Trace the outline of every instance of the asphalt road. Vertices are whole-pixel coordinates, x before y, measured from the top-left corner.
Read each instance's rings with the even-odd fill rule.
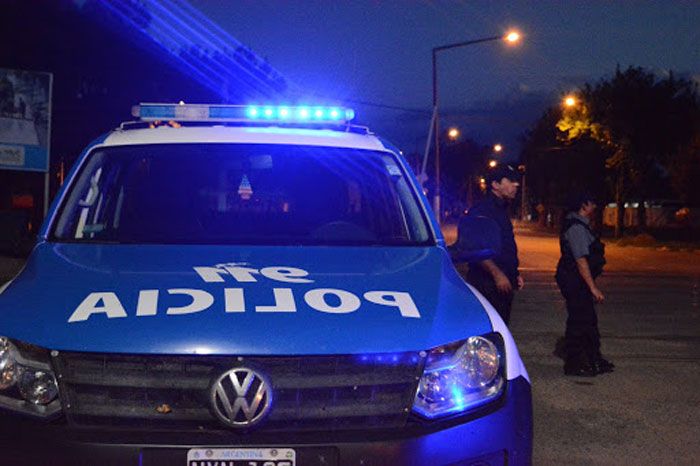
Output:
[[[618,366],[614,373],[591,378],[564,377],[562,370],[562,361],[552,354],[557,337],[563,335],[566,315],[563,301],[553,280],[553,272],[559,256],[558,238],[516,229],[526,287],[517,295],[512,316],[511,328],[532,379],[535,420],[534,464],[700,464],[700,253],[689,251],[668,251],[649,248],[607,246],[608,267],[599,283],[607,301],[598,307],[603,353]]]
[[[526,287],[517,294],[511,318],[511,329],[533,382],[534,424],[534,463],[578,465],[603,464],[700,464],[700,251],[670,251],[662,248],[620,247],[609,243],[606,248],[607,266],[598,284],[607,298],[598,308],[603,354],[617,365],[615,372],[592,378],[567,377],[563,375],[563,361],[553,355],[556,340],[564,333],[566,314],[564,304],[553,277],[559,254],[558,238],[554,234],[537,232],[516,224],[516,238]],[[448,226],[443,230],[448,244],[455,240],[455,226]]]
[[[608,246],[608,268],[599,283],[607,299],[599,308],[603,353],[618,366],[614,373],[592,378],[564,377],[561,360],[552,354],[556,340],[564,331],[565,315],[564,304],[553,280],[553,272],[559,255],[557,238],[518,228],[516,232],[526,286],[516,297],[511,327],[532,380],[535,418],[534,464],[700,464],[700,253],[687,251],[676,252],[645,248]],[[0,258],[0,283],[12,277],[24,263],[21,259]],[[448,237],[455,232],[447,230]]]

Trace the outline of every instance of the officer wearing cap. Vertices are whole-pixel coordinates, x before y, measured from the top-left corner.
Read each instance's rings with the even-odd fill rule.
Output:
[[[488,190],[486,196],[469,210],[468,214],[460,222],[458,233],[458,237],[463,235],[470,217],[485,217],[493,220],[497,226],[500,246],[492,258],[469,264],[469,270],[466,280],[479,290],[495,308],[506,324],[509,323],[514,291],[523,287],[524,282],[518,271],[519,262],[512,224],[509,213],[510,202],[515,198],[519,184],[519,175],[511,166],[499,164],[491,169],[486,176]]]
[[[614,364],[604,359],[600,351],[600,339],[595,304],[603,302],[604,296],[594,280],[602,273],[605,264],[604,245],[592,231],[589,223],[597,206],[594,199],[589,193],[574,193],[569,200],[569,211],[564,220],[560,236],[561,257],[557,266],[556,281],[566,302],[567,314],[565,341],[565,360],[564,371],[565,375],[590,376],[613,371]]]

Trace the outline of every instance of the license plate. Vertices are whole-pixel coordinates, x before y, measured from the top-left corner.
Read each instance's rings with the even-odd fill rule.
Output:
[[[294,450],[289,448],[195,448],[189,450],[187,456],[187,466],[295,466],[296,455]]]

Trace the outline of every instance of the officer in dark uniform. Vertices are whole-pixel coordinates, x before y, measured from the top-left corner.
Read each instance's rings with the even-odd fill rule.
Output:
[[[514,290],[523,288],[524,282],[518,271],[519,262],[512,224],[509,213],[510,202],[515,198],[519,184],[519,175],[511,166],[499,164],[488,172],[486,176],[488,191],[484,199],[472,207],[467,214],[460,222],[458,238],[463,235],[462,231],[467,229],[465,225],[474,217],[486,217],[493,220],[498,227],[499,241],[500,246],[492,258],[469,264],[467,280],[484,295],[497,311],[507,325],[509,321],[514,293]]]
[[[567,315],[565,342],[565,360],[564,371],[565,375],[590,376],[613,371],[614,365],[602,357],[600,350],[600,339],[595,304],[603,302],[604,296],[595,283],[595,279],[602,273],[605,262],[603,244],[590,228],[590,221],[596,208],[594,198],[586,193],[573,196],[569,204],[569,211],[564,220],[560,236],[561,257],[557,266],[556,281],[566,302]]]

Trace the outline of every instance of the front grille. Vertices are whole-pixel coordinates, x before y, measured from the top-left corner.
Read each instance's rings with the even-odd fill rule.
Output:
[[[274,403],[269,416],[255,431],[314,431],[395,428],[405,426],[422,368],[422,362],[417,353],[381,354],[353,356],[248,357],[111,355],[67,352],[56,356],[53,360],[57,372],[64,411],[70,424],[83,427],[123,427],[147,429],[186,430],[225,429],[210,411],[209,388],[214,379],[231,368],[245,366],[265,374],[270,380],[274,395]],[[156,408],[167,404],[171,412],[161,414]]]

